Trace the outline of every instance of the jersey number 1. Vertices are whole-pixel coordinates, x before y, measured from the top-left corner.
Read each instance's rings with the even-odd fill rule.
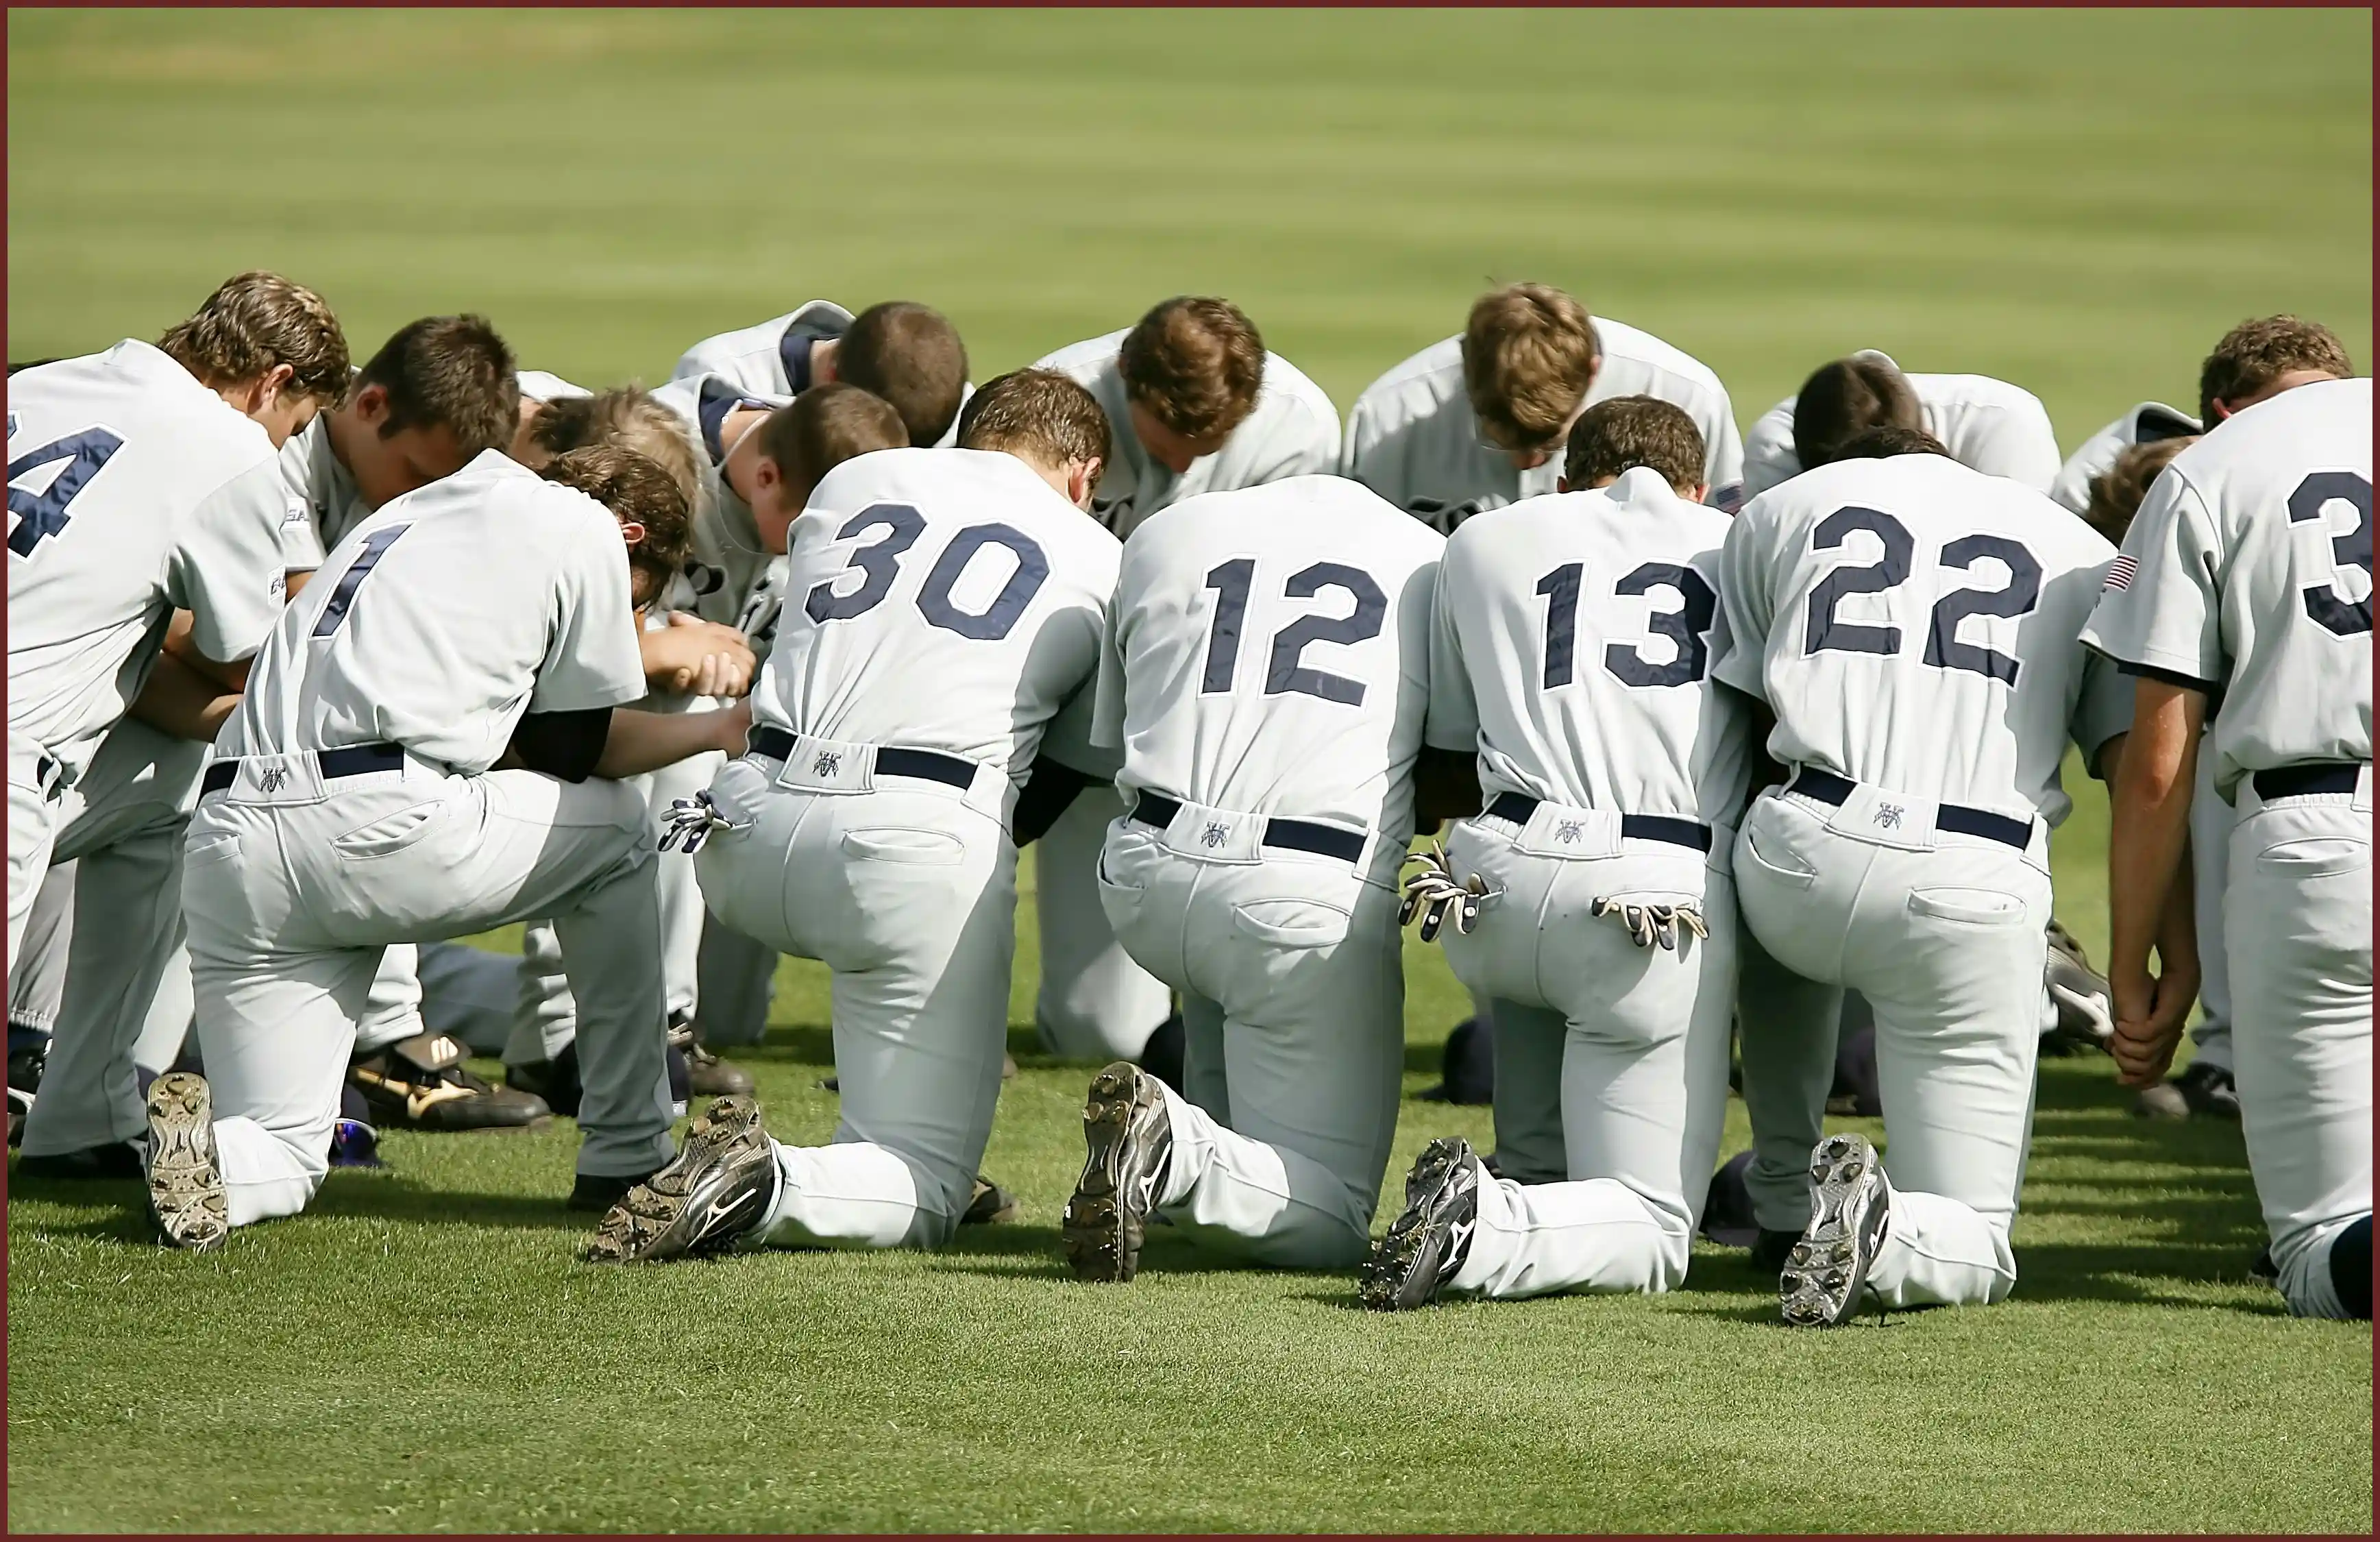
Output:
[[[328,637],[335,634],[345,623],[359,588],[391,545],[410,528],[409,524],[393,526],[375,531],[365,539],[361,550],[340,577],[310,635],[315,638]]]

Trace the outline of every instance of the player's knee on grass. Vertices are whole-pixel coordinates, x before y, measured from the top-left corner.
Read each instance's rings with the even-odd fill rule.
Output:
[[[2309,1228],[2289,1238],[2275,1242],[2272,1251],[2277,1272],[2277,1284],[2293,1315],[2311,1317],[2371,1319],[2372,1221],[2368,1213],[2345,1226]]]

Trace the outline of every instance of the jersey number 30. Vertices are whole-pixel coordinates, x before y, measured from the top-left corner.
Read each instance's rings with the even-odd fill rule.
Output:
[[[1847,505],[1818,523],[1812,534],[1813,550],[1840,549],[1853,531],[1867,531],[1879,539],[1882,558],[1872,565],[1836,567],[1811,592],[1805,635],[1805,655],[1834,650],[1892,656],[1900,651],[1903,634],[1898,626],[1858,624],[1838,619],[1835,607],[1845,595],[1886,592],[1909,578],[1915,542],[1907,527],[1888,513],[1864,507]],[[1959,640],[1958,625],[1973,614],[2011,619],[2028,614],[2038,605],[2043,570],[2028,549],[2012,539],[1976,533],[1948,542],[1937,556],[1940,566],[1965,570],[1986,558],[1999,561],[2010,573],[2007,586],[1998,590],[1961,589],[1941,597],[1931,613],[1923,662],[1933,667],[1972,672],[2013,686],[2019,675],[2019,660],[1986,647]]]
[[[916,603],[928,624],[975,640],[999,640],[1009,635],[1049,576],[1049,564],[1043,549],[1026,534],[1002,523],[963,528],[945,546],[917,593]],[[859,571],[863,583],[847,592],[837,593],[832,580],[815,585],[805,598],[804,612],[815,623],[851,619],[875,609],[888,596],[899,574],[899,560],[925,531],[925,517],[912,505],[885,503],[860,511],[836,531],[836,540],[847,540],[878,527],[889,531],[883,540],[854,551],[844,572]],[[1017,565],[996,598],[979,613],[963,611],[953,602],[953,591],[973,558],[987,545],[1005,547]]]

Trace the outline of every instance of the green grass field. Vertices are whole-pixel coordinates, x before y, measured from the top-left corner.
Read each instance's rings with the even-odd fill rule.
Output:
[[[1229,294],[1344,407],[1378,370],[1451,330],[1488,281],[1540,277],[1690,350],[1720,371],[1746,423],[1826,357],[1878,345],[1912,369],[1995,372],[2038,391],[2069,446],[2141,397],[2192,403],[2197,359],[2232,322],[2286,309],[2328,321],[2363,362],[2371,349],[2371,24],[2363,12],[405,13],[13,13],[8,17],[9,358],[78,352],[162,331],[229,272],[272,265],[321,287],[362,354],[412,315],[468,308],[493,316],[528,363],[591,383],[662,376],[686,343],[811,297],[929,299],[959,322],[981,379],[1186,291]],[[1390,1319],[1355,1311],[1347,1278],[1216,1269],[1160,1233],[1135,1286],[1078,1288],[1057,1264],[1056,1215],[1074,1177],[1085,1069],[1031,1054],[1029,936],[1011,1003],[1018,1059],[987,1162],[1027,1213],[941,1256],[783,1255],[605,1272],[572,1261],[584,1227],[562,1209],[576,1135],[388,1138],[388,1172],[335,1173],[311,1212],[198,1258],[149,1246],[130,1188],[15,1185],[7,1228],[7,1522],[11,1529],[2370,1530],[2372,1342],[2368,1327],[2293,1321],[2245,1270],[2262,1238],[2236,1127],[2138,1122],[2101,1059],[2046,1068],[2010,1303],[1794,1335],[1741,1256],[1710,1249],[1675,1296],[1457,1305]],[[820,1140],[832,1129],[822,976],[788,962],[770,1042],[750,1055],[777,1135]],[[2087,789],[2057,845],[2061,911],[2097,951],[2104,942],[2104,803]],[[1409,1088],[1426,1086],[1463,1000],[1434,951],[1411,952]],[[1488,1135],[1485,1111],[1409,1102],[1390,1183],[1431,1135]]]

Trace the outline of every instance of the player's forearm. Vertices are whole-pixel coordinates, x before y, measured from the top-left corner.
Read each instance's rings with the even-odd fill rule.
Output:
[[[594,768],[595,776],[619,779],[649,772],[707,751],[721,750],[732,755],[742,754],[750,719],[748,708],[739,707],[706,712],[650,713],[623,708],[613,711],[602,752]]]
[[[2143,678],[2137,683],[2134,721],[2121,751],[2113,785],[2113,816],[2109,852],[2111,974],[2144,971],[2183,866],[2203,697],[2169,683]]]
[[[176,738],[211,743],[241,698],[237,692],[224,690],[218,682],[190,667],[176,654],[162,653],[129,710],[129,716]]]
[[[170,620],[161,649],[161,656],[178,659],[197,674],[214,684],[222,690],[236,695],[244,690],[249,666],[247,661],[231,663],[212,660],[200,651],[193,639],[194,619],[190,612],[176,610]]]

